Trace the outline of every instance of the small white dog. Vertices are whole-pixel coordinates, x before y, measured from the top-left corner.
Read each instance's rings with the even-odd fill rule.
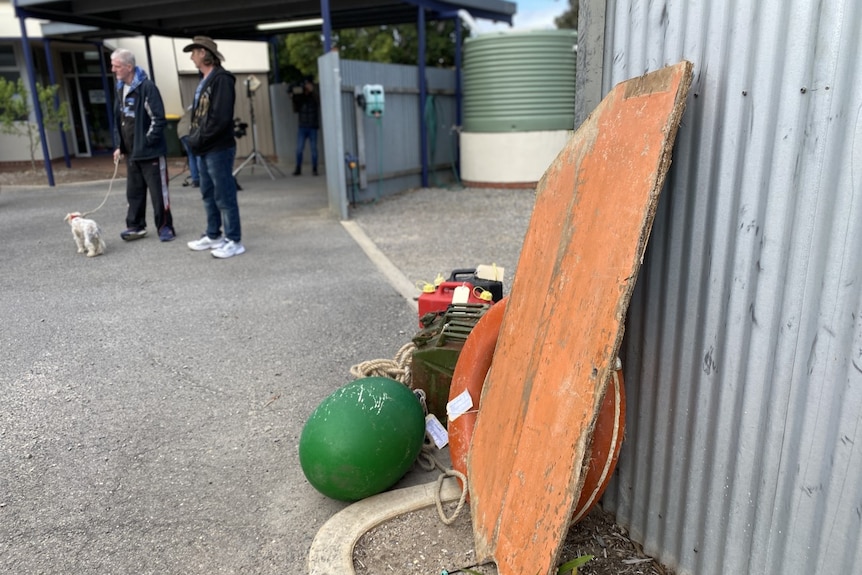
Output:
[[[65,216],[64,221],[68,222],[71,227],[72,231],[77,247],[77,253],[85,253],[89,257],[100,255],[104,252],[106,245],[102,237],[101,231],[98,225],[94,220],[83,218],[80,212],[72,212]]]

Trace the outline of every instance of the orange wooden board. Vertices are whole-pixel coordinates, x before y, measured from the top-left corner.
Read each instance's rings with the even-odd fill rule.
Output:
[[[552,574],[581,488],[584,451],[615,362],[623,332],[623,322],[646,245],[692,76],[692,64],[686,61],[617,85],[573,136],[539,182],[536,202],[520,257],[493,360],[484,388],[468,461],[468,476],[476,552],[480,560],[495,559],[500,575]]]

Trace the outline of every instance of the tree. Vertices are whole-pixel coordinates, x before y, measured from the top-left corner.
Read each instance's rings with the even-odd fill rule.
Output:
[[[20,77],[16,82],[11,82],[0,76],[0,133],[28,137],[32,169],[36,169],[35,157],[37,148],[41,142],[38,126],[29,120],[31,111],[27,91]],[[56,84],[46,87],[37,82],[37,97],[42,114],[43,124],[46,130],[55,130],[63,126],[64,131],[68,131],[68,126],[62,124],[69,116],[68,104],[64,101],[56,108],[54,104],[59,88]]]
[[[400,25],[359,28],[333,32],[333,45],[344,59],[400,64],[415,65],[418,57],[418,33],[416,25]],[[279,69],[283,78],[288,82],[298,81],[306,76],[317,76],[317,59],[323,52],[322,36],[316,32],[290,34],[285,36],[279,50]],[[426,65],[436,67],[454,67],[455,47],[455,21],[436,21],[426,24]]]
[[[578,24],[579,0],[569,0],[569,9],[559,16],[555,18],[554,22],[558,29],[572,29],[577,30]]]

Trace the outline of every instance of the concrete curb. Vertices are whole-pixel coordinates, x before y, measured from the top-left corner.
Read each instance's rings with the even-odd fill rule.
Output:
[[[355,575],[353,560],[353,550],[356,543],[364,533],[385,521],[405,513],[434,505],[437,491],[437,481],[421,485],[382,493],[357,502],[342,510],[327,521],[317,533],[311,545],[308,560],[309,575]],[[456,478],[448,477],[443,482],[440,495],[442,502],[457,500],[462,492]]]
[[[365,233],[357,223],[352,221],[341,221],[341,225],[347,231],[394,288],[407,302],[414,310],[418,310],[418,304],[417,300],[419,293],[416,287],[386,256]]]

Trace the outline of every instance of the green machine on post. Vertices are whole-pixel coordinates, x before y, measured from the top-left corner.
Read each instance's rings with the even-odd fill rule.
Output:
[[[362,94],[364,98],[365,106],[364,106],[366,115],[370,117],[374,117],[378,118],[382,116],[385,108],[385,95],[383,86],[378,84],[365,84],[362,89]]]

